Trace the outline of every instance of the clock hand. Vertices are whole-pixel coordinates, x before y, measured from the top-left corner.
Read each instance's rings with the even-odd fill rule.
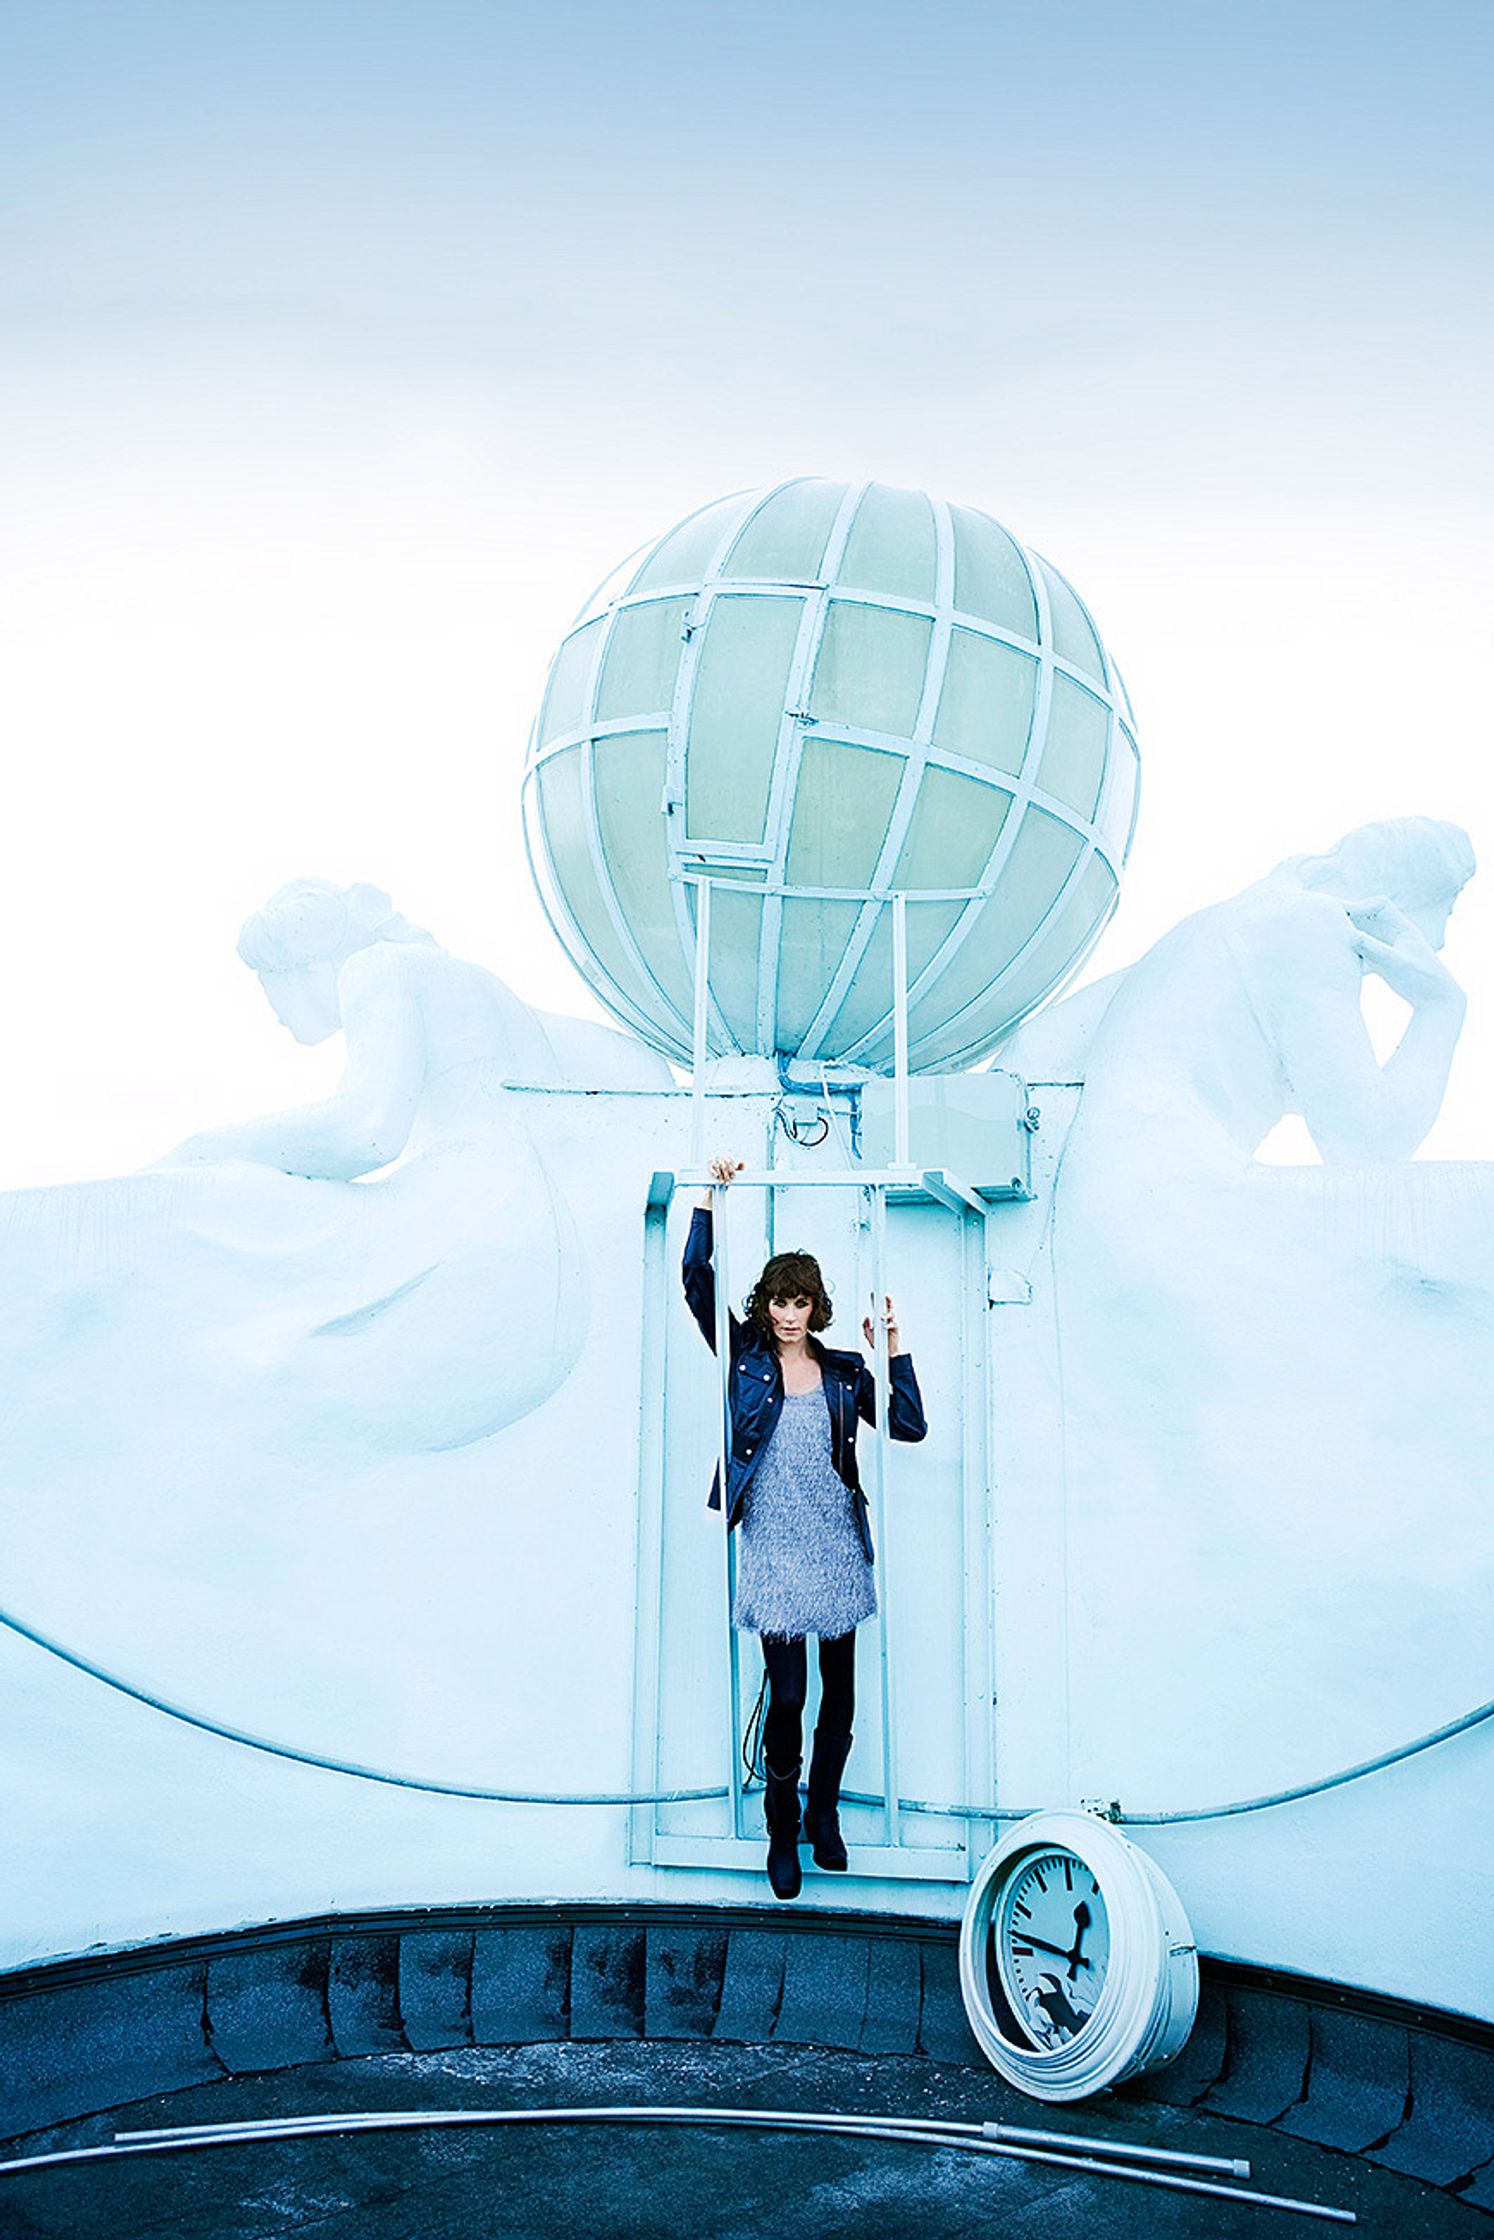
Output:
[[[1068,1953],[1060,1955],[1068,1960],[1068,1976],[1071,1981],[1075,1979],[1077,1966],[1090,1964],[1087,1960],[1081,1960],[1080,1953],[1084,1933],[1093,1921],[1086,1902],[1081,1901],[1074,1910],[1076,1933],[1074,1944]]]
[[[1021,1930],[1013,1929],[1011,1933],[1012,1941],[1027,1944],[1071,1962],[1076,1958],[1075,1954]],[[1080,1958],[1077,1965],[1087,1968],[1093,1965],[1088,1958]]]

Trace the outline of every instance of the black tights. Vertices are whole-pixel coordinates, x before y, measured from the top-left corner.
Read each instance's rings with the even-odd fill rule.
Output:
[[[760,1636],[769,1684],[769,1698],[763,1733],[765,1759],[774,1770],[787,1773],[802,1758],[802,1718],[807,1692],[807,1638],[776,1639]],[[815,1732],[829,1740],[851,1735],[854,1705],[855,1628],[838,1636],[818,1639],[821,1700]]]

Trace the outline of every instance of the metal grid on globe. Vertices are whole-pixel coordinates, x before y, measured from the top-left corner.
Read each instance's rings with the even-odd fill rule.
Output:
[[[985,514],[913,491],[804,479],[716,501],[623,564],[585,607],[553,660],[524,775],[525,832],[539,888],[558,935],[603,1002],[656,1047],[689,1064],[699,882],[712,883],[709,1048],[887,1070],[893,1059],[891,896],[906,897],[909,1064],[916,1071],[973,1064],[1084,960],[1114,908],[1137,813],[1138,763],[1133,722],[1121,679],[1083,604],[1063,577]]]

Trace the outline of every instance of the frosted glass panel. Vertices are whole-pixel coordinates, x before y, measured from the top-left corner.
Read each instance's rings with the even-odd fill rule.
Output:
[[[934,745],[1012,774],[1021,768],[1031,724],[1038,673],[1037,659],[998,642],[959,628],[952,630],[947,667],[933,732]]]
[[[975,999],[1014,959],[1056,899],[1085,843],[1069,826],[1031,806],[1025,812],[1017,840],[1000,873],[999,884],[936,985],[909,1013],[912,1032],[927,1033],[931,1021]]]
[[[1037,642],[1036,605],[1027,571],[1013,541],[994,523],[967,508],[951,507],[955,538],[955,605],[960,611]]]
[[[573,885],[584,888],[588,882],[595,886],[581,775],[582,749],[575,746],[545,760],[536,771],[546,846],[558,882],[568,894]]]
[[[599,584],[576,619],[574,627],[579,627],[582,622],[603,612],[612,601],[624,595],[650,547],[646,545],[636,549]]]
[[[1001,993],[1001,1011],[1009,1018],[1029,1010],[1077,968],[1092,937],[1107,916],[1116,887],[1101,859],[1095,858],[1081,877],[1074,901],[1065,909],[1055,930],[1046,934]],[[961,1039],[966,1045],[973,1039],[968,1028]]]
[[[1048,590],[1055,652],[1104,686],[1106,681],[1103,660],[1095,635],[1077,599],[1065,581],[1047,563],[1040,563]]]
[[[788,882],[801,885],[861,888],[871,883],[906,765],[903,757],[812,738],[806,739],[796,789],[786,873]]]
[[[778,1046],[796,1049],[840,962],[861,912],[858,903],[797,900],[790,898],[783,905],[778,985]]]
[[[562,751],[539,765],[536,775],[545,840],[564,899],[587,944],[607,975],[638,1007],[676,1033],[678,1026],[644,984],[613,927],[594,869],[582,782],[582,759],[585,749],[580,746]]]
[[[594,743],[594,799],[604,858],[625,919],[650,971],[681,1014],[680,1025],[688,1032],[693,1009],[693,981],[682,956],[669,879],[665,817],[661,805],[665,776],[666,734],[660,731],[610,735]]]
[[[634,591],[700,583],[716,551],[724,541],[733,522],[744,516],[753,501],[752,493],[743,493],[712,505],[669,535],[639,574],[632,587]]]
[[[838,1052],[846,1050],[893,1009],[892,974],[891,908],[884,905],[878,914],[876,926],[834,1022],[827,1045]],[[963,907],[960,903],[920,903],[910,900],[906,907],[907,949],[907,979],[910,988],[957,922]],[[880,1064],[879,1044],[862,1053],[857,1062]],[[889,1031],[885,1050],[890,1058],[893,1038]]]
[[[1056,920],[1003,988],[976,1010],[962,1026],[947,1028],[917,1048],[920,1066],[943,1063],[980,1053],[1020,1014],[1034,1006],[1078,967],[1090,942],[1110,910],[1117,885],[1101,858],[1092,857]]]
[[[1031,1002],[1046,984],[1041,974],[1055,975],[1081,954],[1111,910],[1118,884],[1103,858],[1092,856],[1077,880],[1051,931],[1045,933],[1036,953],[1036,970],[1025,964],[1012,980],[1022,1007]]]
[[[909,737],[913,732],[921,700],[933,621],[883,608],[832,599],[816,668],[811,701],[816,722]]]
[[[913,814],[891,882],[896,888],[959,888],[977,884],[1011,805],[1011,795],[978,779],[932,766],[926,767]]]
[[[670,712],[683,642],[682,627],[690,602],[686,600],[657,601],[624,609],[617,615],[604,659],[597,697],[596,717],[602,721]]]
[[[750,1050],[757,1048],[756,1023],[759,950],[763,895],[712,883],[710,909],[710,990],[740,1046]],[[690,887],[692,924],[698,888]]]
[[[1133,794],[1130,819],[1125,842],[1125,852],[1128,856],[1134,837],[1139,807],[1140,775],[1139,755],[1134,740],[1123,734],[1127,746],[1135,766],[1133,774]]]
[[[1098,821],[1106,843],[1119,863],[1125,860],[1134,821],[1139,780],[1139,767],[1135,749],[1123,729],[1117,726],[1111,753],[1101,811]]]
[[[934,514],[928,499],[922,493],[874,485],[860,502],[836,581],[858,590],[879,591],[916,600],[932,601],[935,593],[936,555]]]
[[[1048,727],[1036,781],[1038,787],[1088,819],[1093,817],[1103,777],[1111,718],[1109,708],[1064,674],[1055,671]]]
[[[738,595],[712,599],[692,697],[686,765],[687,831],[692,840],[716,838],[752,845],[763,840],[769,784],[804,602],[796,598]]]
[[[542,743],[563,734],[583,729],[587,718],[586,702],[592,665],[603,624],[600,620],[588,624],[565,640],[551,668],[540,719],[539,736]]]
[[[1000,872],[998,889],[992,899],[990,925],[1001,934],[1001,966],[1008,964],[1033,933],[1061,890],[1085,844],[1067,825],[1035,808],[1028,807],[1015,845]]]
[[[820,565],[830,532],[847,490],[844,484],[808,481],[780,491],[746,524],[721,572],[724,577],[811,583],[819,579]]]

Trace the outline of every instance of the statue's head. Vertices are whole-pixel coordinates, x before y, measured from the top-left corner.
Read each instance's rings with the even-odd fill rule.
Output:
[[[286,883],[244,924],[237,943],[238,954],[257,973],[276,1015],[298,1041],[310,1045],[326,1039],[342,1025],[337,977],[347,956],[377,940],[421,937],[395,910],[389,894],[365,882],[342,887],[309,876]]]
[[[1460,890],[1477,867],[1472,845],[1464,829],[1450,822],[1420,815],[1374,821],[1353,829],[1325,854],[1293,856],[1276,867],[1306,886],[1358,902],[1380,894],[1395,902],[1435,949],[1443,945],[1448,917]]]

